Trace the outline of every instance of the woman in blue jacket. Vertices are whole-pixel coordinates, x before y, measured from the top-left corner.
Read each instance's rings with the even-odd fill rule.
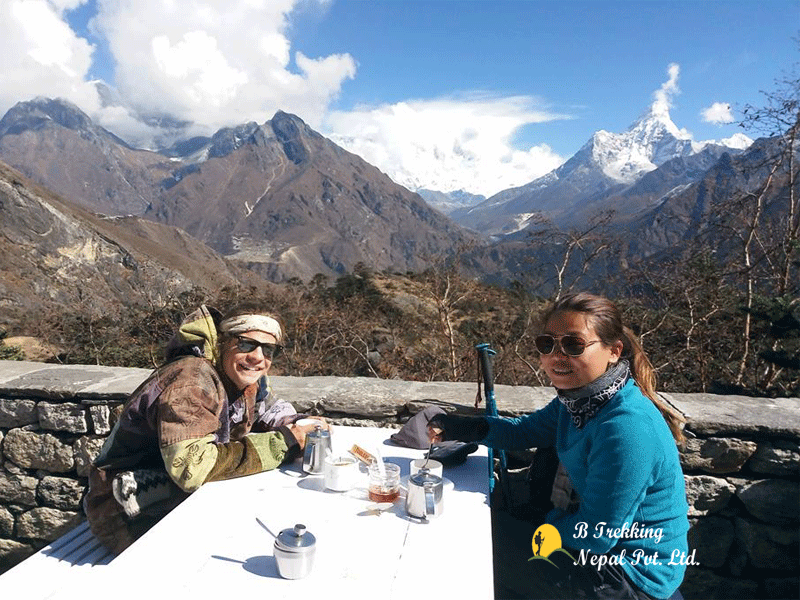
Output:
[[[559,395],[543,409],[516,419],[438,415],[429,422],[429,433],[434,440],[477,441],[498,449],[554,448],[561,464],[552,499],[555,506],[544,519],[558,530],[562,544],[574,561],[557,552],[548,561],[532,561],[532,572],[542,579],[542,591],[550,598],[554,591],[567,598],[681,598],[678,588],[691,557],[687,556],[688,506],[676,442],[682,443],[682,417],[656,395],[654,371],[634,334],[623,324],[618,309],[607,298],[581,293],[562,298],[544,315],[542,333],[535,339],[542,366]]]

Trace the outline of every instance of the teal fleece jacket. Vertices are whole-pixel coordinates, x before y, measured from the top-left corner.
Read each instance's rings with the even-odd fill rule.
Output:
[[[577,551],[576,561],[593,568],[587,552],[614,556],[631,579],[640,589],[656,598],[669,598],[682,582],[687,560],[688,509],[684,479],[675,442],[661,413],[631,379],[581,430],[576,428],[563,404],[556,398],[541,410],[516,419],[488,418],[489,432],[481,443],[494,448],[510,450],[554,446],[580,499],[579,510],[572,515],[556,508],[547,515],[546,521],[558,529],[564,546]]]

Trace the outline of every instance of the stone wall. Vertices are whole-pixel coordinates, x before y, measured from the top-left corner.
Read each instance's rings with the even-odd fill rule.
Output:
[[[764,399],[696,394],[663,395],[687,415],[689,441],[682,455],[691,524],[689,542],[697,565],[690,567],[681,589],[686,598],[800,598],[798,533],[800,509],[800,398]],[[110,431],[112,413],[150,372],[146,370],[0,361],[0,573],[83,521],[80,502],[86,486],[87,467]],[[303,412],[325,415],[340,424],[398,426],[428,404],[466,413],[474,412],[475,383],[413,382],[359,378],[311,377],[272,377],[273,389]],[[544,406],[554,395],[551,388],[495,386],[499,413],[513,417]],[[519,453],[508,456],[512,467],[507,478],[511,507],[527,502],[526,467],[530,454]]]

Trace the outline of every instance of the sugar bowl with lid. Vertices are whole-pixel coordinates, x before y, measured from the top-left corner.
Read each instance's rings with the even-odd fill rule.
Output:
[[[292,528],[283,529],[276,537],[273,550],[280,576],[286,579],[299,579],[308,575],[312,571],[316,549],[316,538],[312,533],[308,532],[305,525],[297,524]]]

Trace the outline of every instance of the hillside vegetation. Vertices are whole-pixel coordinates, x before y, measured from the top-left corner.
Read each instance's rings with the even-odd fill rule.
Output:
[[[27,320],[20,328],[55,350],[52,361],[150,368],[159,364],[162,349],[183,317],[201,302],[219,308],[244,299],[257,299],[280,316],[285,325],[288,339],[284,353],[274,362],[273,373],[289,375],[365,376],[409,380],[477,381],[476,343],[489,342],[495,350],[495,383],[515,385],[549,385],[539,366],[532,340],[539,330],[538,316],[547,302],[519,290],[480,285],[449,270],[431,270],[422,275],[379,274],[360,268],[330,284],[321,276],[308,285],[297,281],[266,291],[225,288],[213,296],[197,290],[180,294],[157,305],[140,302],[111,311],[65,310],[54,307]],[[743,357],[741,336],[748,313],[742,310],[742,298],[708,272],[687,278],[703,290],[676,285],[673,296],[646,301],[640,297],[617,298],[628,324],[638,334],[658,373],[661,390],[677,392],[710,392],[791,397],[800,394],[800,370],[797,363],[800,335],[797,305],[783,306],[780,301],[761,300],[749,329],[749,354]],[[9,359],[21,358],[17,348],[1,348]],[[786,360],[779,365],[774,360],[779,354]],[[746,363],[740,377],[741,359]]]

